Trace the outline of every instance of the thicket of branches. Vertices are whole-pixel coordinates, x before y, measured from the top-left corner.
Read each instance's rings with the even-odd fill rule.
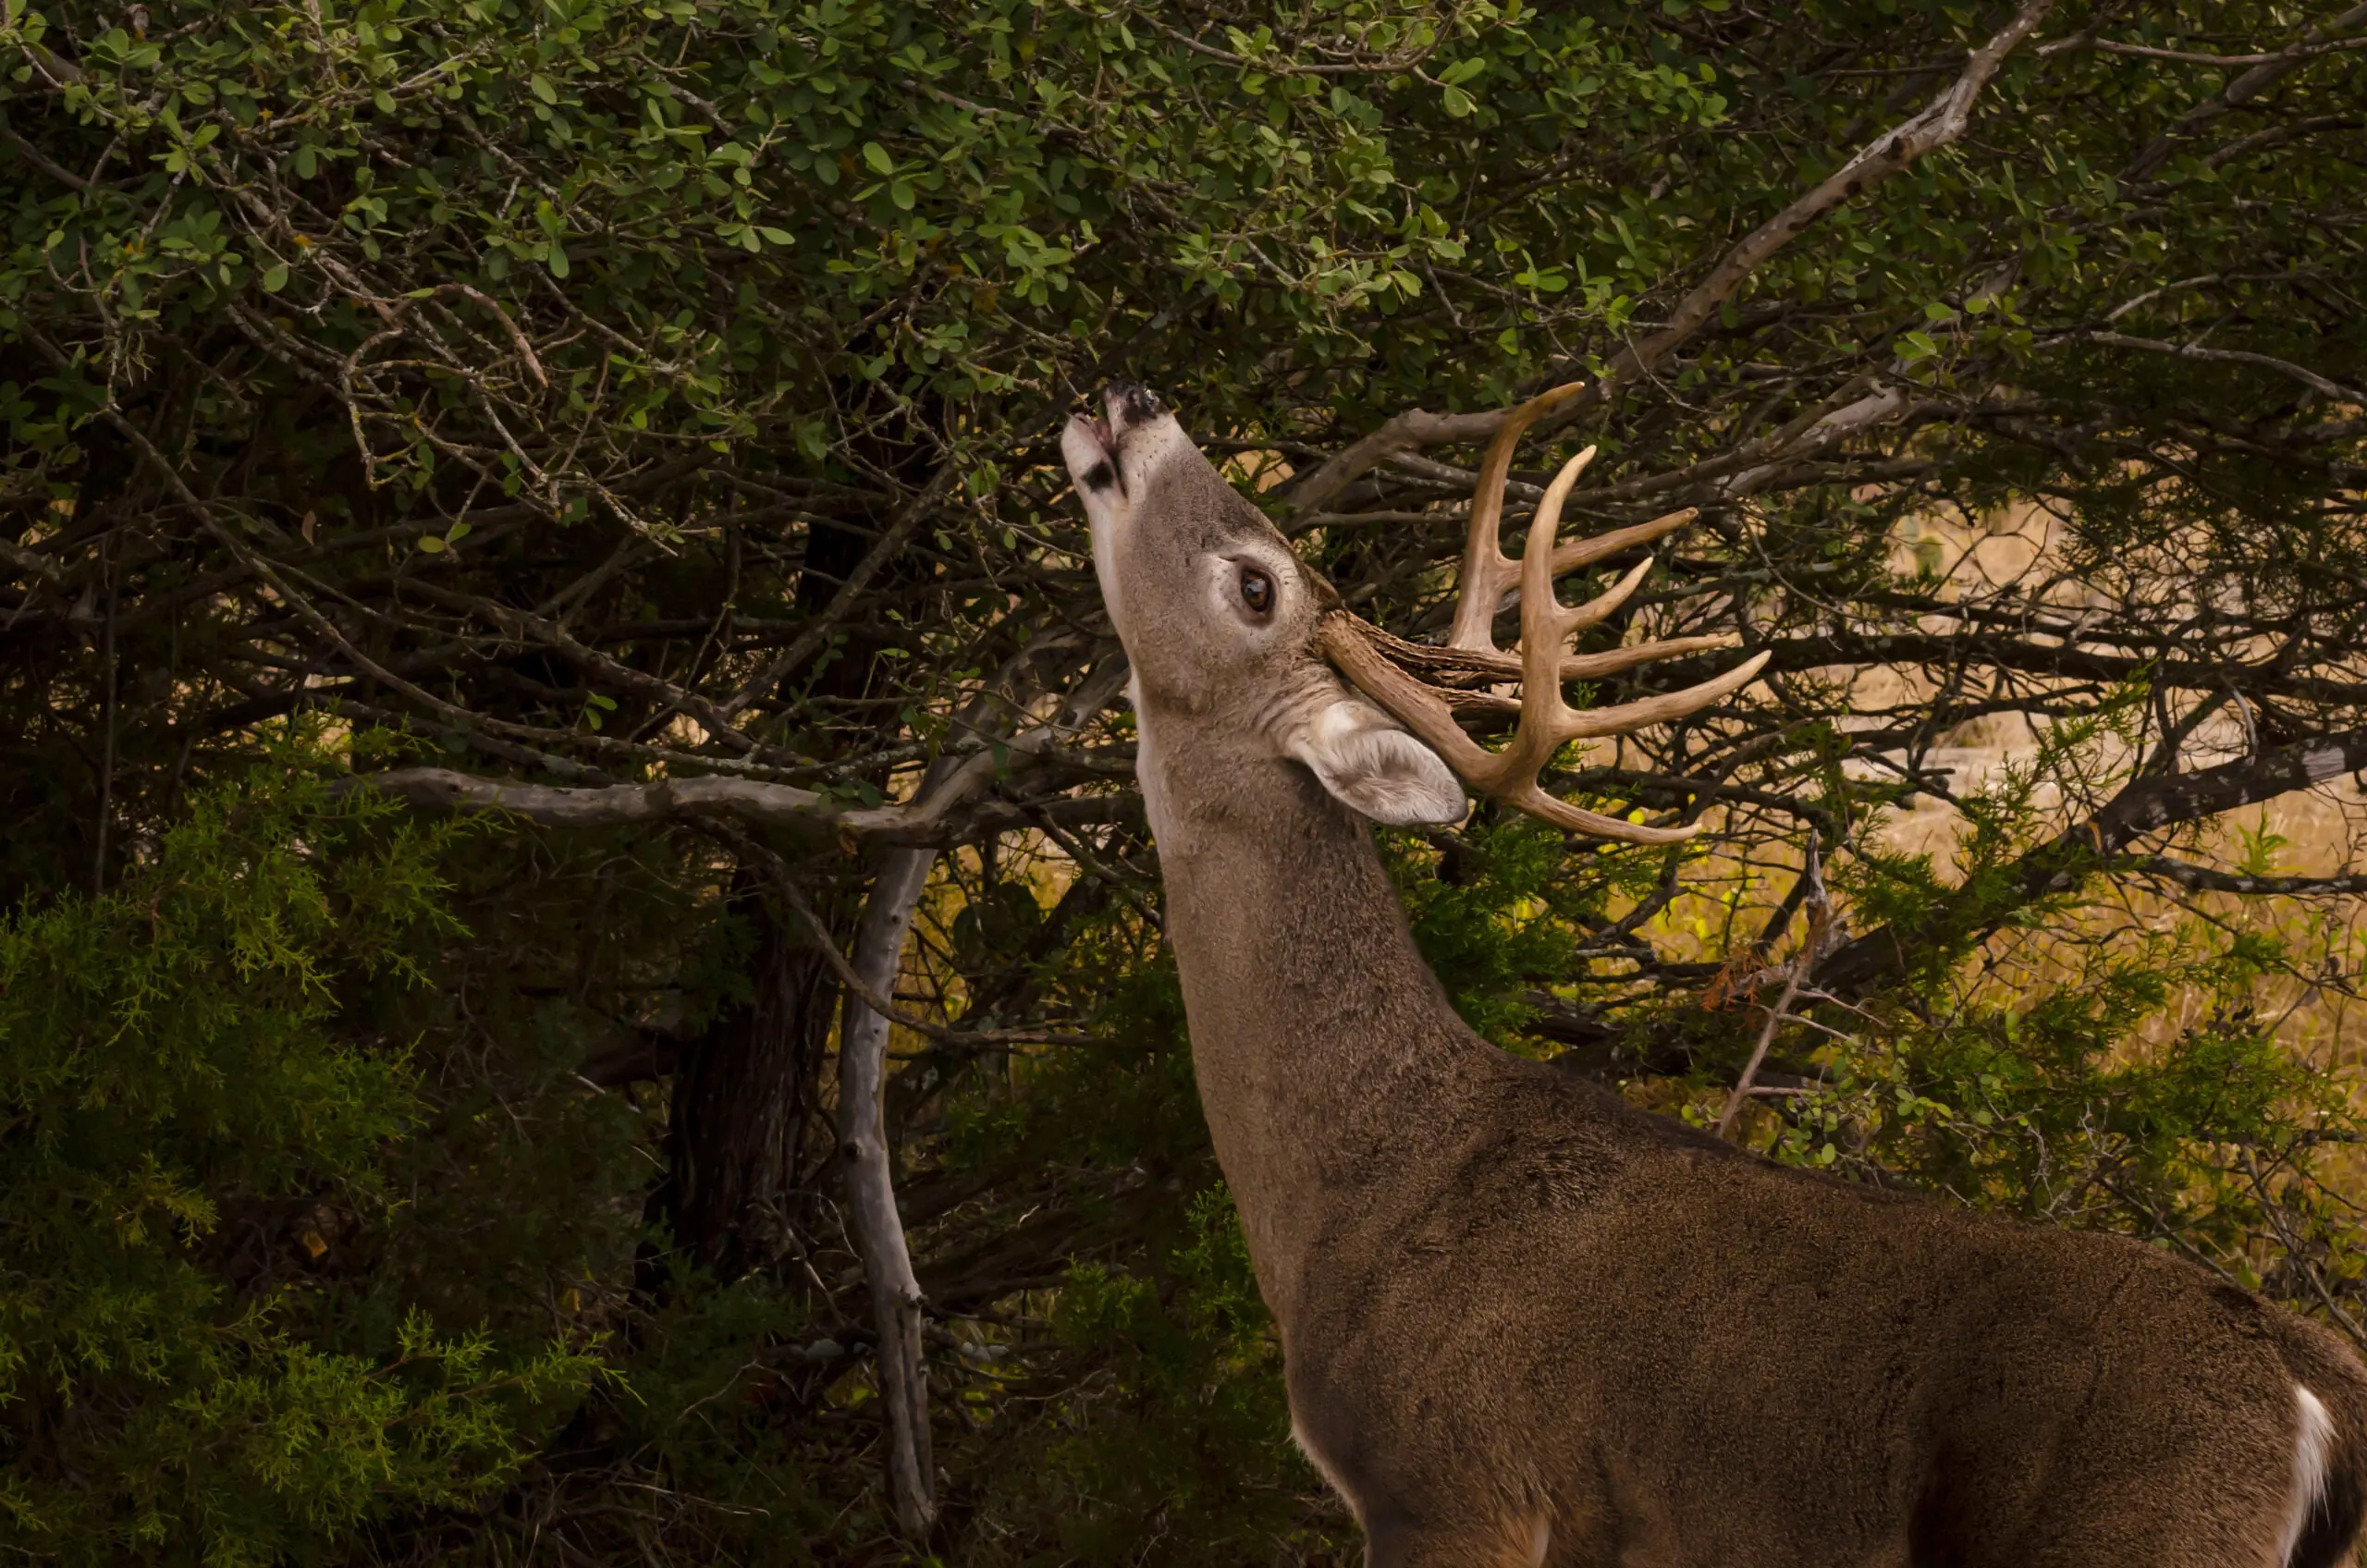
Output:
[[[1594,387],[1521,460],[1511,522],[1563,453],[1600,446],[1565,528],[1699,511],[1600,639],[1712,631],[1772,654],[1771,679],[1687,723],[1564,760],[1563,792],[1715,831],[1687,851],[1600,850],[1482,810],[1463,829],[1391,843],[1425,949],[1481,1028],[1789,1158],[2158,1241],[2358,1332],[2363,1312],[2344,1008],[2360,974],[2351,779],[2367,758],[2367,6],[1864,3],[1064,5],[998,0],[391,0],[301,6],[8,4],[0,122],[8,248],[0,267],[0,1542],[37,1560],[669,1561],[1331,1562],[1354,1533],[1286,1447],[1276,1365],[1196,1110],[1113,642],[1053,443],[1067,412],[1113,374],[1153,384],[1358,611],[1411,638],[1442,627],[1476,453],[1508,402],[1571,379]],[[2345,829],[2298,856],[2262,812],[2308,789]],[[1605,682],[1601,702],[1702,679],[1723,653]],[[1968,736],[2026,737],[2013,767],[1950,772]],[[1915,806],[1952,848],[1908,854],[1895,826]]]

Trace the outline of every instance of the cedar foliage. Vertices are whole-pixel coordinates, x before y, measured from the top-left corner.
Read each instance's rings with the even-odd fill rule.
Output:
[[[386,1152],[415,1129],[423,1106],[402,1043],[351,1025],[372,1016],[375,990],[423,985],[434,937],[463,935],[444,906],[436,863],[455,835],[391,822],[387,804],[358,794],[332,800],[314,748],[298,739],[259,758],[243,789],[206,790],[104,896],[70,895],[0,925],[0,1230],[9,1238],[7,1287],[0,1292],[0,1374],[9,1466],[0,1488],[11,1545],[38,1557],[98,1564],[148,1555],[245,1564],[312,1556],[390,1510],[465,1507],[513,1479],[541,1428],[537,1410],[580,1399],[599,1365],[561,1340],[504,1351],[480,1329],[446,1331],[377,1282],[310,1268],[289,1254],[373,1246],[398,1207]]]
[[[1330,485],[1324,462],[1406,409],[1470,410],[1615,367],[1742,237],[1943,91],[2006,8],[1919,0],[1558,6],[1317,0],[1290,8],[1022,0],[326,0],[300,6],[8,0],[0,11],[0,1546],[38,1562],[1301,1563],[1350,1561],[1355,1531],[1289,1446],[1272,1345],[1198,1117],[1115,658],[1051,440],[1081,393],[1121,373],[1156,385],[1355,606],[1409,636],[1441,626],[1472,447],[1427,447]],[[1811,832],[1847,932],[1772,1050],[1740,1136],[1784,1159],[2171,1247],[2357,1333],[2363,1302],[2347,1006],[2361,970],[2348,773],[2367,763],[2367,312],[2361,312],[2361,18],[2327,7],[2059,3],[1980,96],[1967,137],[1845,202],[1771,257],[1690,336],[1522,461],[1602,447],[1572,510],[1593,527],[1703,508],[1603,638],[1720,631],[1773,654],[1774,679],[1710,713],[1560,769],[1561,791],[1717,831],[1681,853],[1578,845],[1496,814],[1386,845],[1423,948],[1475,1026],[1673,1113],[1714,1121],[1765,1018],[1748,979],[1800,949]],[[822,818],[912,796],[932,765],[979,784],[932,832],[943,852],[897,993],[936,1033],[900,1028],[885,1116],[924,1289],[943,1517],[926,1543],[889,1528],[867,1304],[831,1158],[837,970],[866,894],[867,851]],[[422,766],[583,790],[712,774],[807,795],[763,823],[676,811],[583,827],[423,813]],[[1952,775],[1949,747],[2009,724],[2035,741],[2012,768]],[[2338,827],[2305,847],[2263,814],[2306,784]],[[1919,802],[1952,825],[1941,851],[1904,850],[1891,827]],[[2027,567],[1968,569],[2014,528],[2045,537]],[[1603,702],[1700,678],[1709,661],[1607,681]],[[1071,701],[1056,746],[1014,744]]]

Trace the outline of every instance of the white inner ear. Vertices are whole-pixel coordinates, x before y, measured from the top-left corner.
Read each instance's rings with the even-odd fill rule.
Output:
[[[1344,698],[1330,702],[1286,742],[1289,754],[1307,766],[1329,792],[1351,809],[1377,822],[1399,827],[1459,822],[1467,810],[1463,789],[1452,771],[1434,752],[1380,712],[1360,702]]]

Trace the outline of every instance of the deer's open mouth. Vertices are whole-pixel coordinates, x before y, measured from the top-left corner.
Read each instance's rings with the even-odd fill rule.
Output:
[[[1062,451],[1073,483],[1082,496],[1091,498],[1115,491],[1122,495],[1124,486],[1116,454],[1116,436],[1110,421],[1099,415],[1078,414],[1069,421],[1062,440]]]
[[[1175,453],[1191,451],[1190,443],[1160,398],[1137,383],[1119,381],[1102,389],[1096,409],[1071,417],[1061,437],[1061,450],[1074,484],[1089,512],[1098,504],[1131,501]]]
[[[1073,478],[1082,493],[1098,496],[1113,490],[1123,496],[1127,489],[1125,475],[1118,461],[1119,444],[1132,432],[1160,420],[1166,411],[1155,395],[1137,384],[1119,381],[1103,389],[1100,411],[1076,414],[1070,422],[1062,443]]]

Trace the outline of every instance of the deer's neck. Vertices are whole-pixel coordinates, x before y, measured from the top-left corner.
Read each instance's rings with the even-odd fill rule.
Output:
[[[1147,721],[1139,762],[1166,888],[1166,932],[1179,962],[1200,1097],[1269,1301],[1285,1313],[1308,1252],[1339,1219],[1369,1210],[1373,1185],[1401,1177],[1432,1152],[1478,1059],[1494,1050],[1461,1023],[1419,954],[1366,823],[1331,800],[1303,767],[1281,760],[1235,757]]]

